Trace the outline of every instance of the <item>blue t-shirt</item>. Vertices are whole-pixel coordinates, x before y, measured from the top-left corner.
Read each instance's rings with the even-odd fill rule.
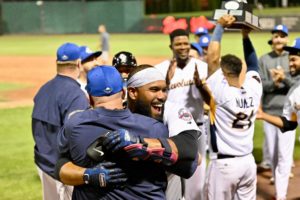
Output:
[[[73,163],[83,167],[91,167],[96,165],[87,155],[86,152],[91,143],[109,130],[114,130],[123,128],[134,134],[146,137],[158,138],[159,137],[168,137],[168,130],[163,124],[151,118],[137,114],[131,113],[128,109],[122,110],[108,110],[101,108],[97,108],[93,110],[89,110],[75,114],[67,121],[58,138],[60,151],[62,153],[69,153]],[[165,189],[167,185],[165,170],[162,166],[149,161],[131,161],[124,153],[112,154],[114,155],[107,154],[106,159],[107,160],[116,162],[126,173],[128,176],[128,183],[123,190],[117,189],[102,189],[88,185],[76,186],[73,193],[73,199],[129,199],[133,200],[150,199],[165,199]]]
[[[34,98],[34,105],[32,115],[32,130],[34,141],[35,141],[34,154],[35,163],[46,173],[54,178],[54,168],[58,158],[57,139],[57,135],[65,120],[69,113],[75,110],[82,109],[87,109],[89,105],[87,98],[80,88],[80,86],[77,81],[67,76],[57,75],[56,77],[42,86]]]

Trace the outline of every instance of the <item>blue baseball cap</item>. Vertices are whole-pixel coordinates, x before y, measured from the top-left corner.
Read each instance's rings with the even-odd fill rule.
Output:
[[[199,42],[198,42],[201,47],[204,48],[208,47],[209,43],[210,43],[211,37],[208,35],[204,35],[199,38]]]
[[[294,41],[292,46],[286,46],[282,48],[287,51],[288,51],[290,55],[295,55],[300,56],[300,38],[296,38]]]
[[[121,91],[123,87],[123,82],[122,78],[120,74],[115,67],[111,66],[97,66],[88,72],[87,77],[87,84],[85,88],[90,96],[95,96],[99,97],[104,96],[110,96],[117,93]]]
[[[208,29],[204,27],[201,27],[197,28],[194,34],[197,35],[204,35],[208,34]]]
[[[199,55],[203,55],[203,50],[199,43],[194,42],[192,43],[191,44],[191,48],[195,49],[198,53]]]
[[[80,47],[73,43],[65,43],[59,47],[57,51],[57,61],[65,62],[68,61],[74,61],[80,58]]]
[[[281,32],[285,34],[287,37],[288,35],[288,30],[287,26],[280,24],[281,25],[276,25],[271,32],[272,34],[276,32]]]
[[[97,57],[101,55],[102,53],[103,52],[99,51],[94,52],[86,46],[81,46],[80,49],[80,55],[81,61],[82,63],[86,61],[88,59],[92,57]]]

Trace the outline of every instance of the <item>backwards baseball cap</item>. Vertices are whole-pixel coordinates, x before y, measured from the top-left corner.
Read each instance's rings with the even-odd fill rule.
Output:
[[[82,63],[86,61],[88,59],[92,57],[97,57],[101,55],[102,53],[103,52],[99,51],[94,52],[86,46],[81,46],[80,49],[80,55],[81,61]]]
[[[87,84],[85,88],[90,96],[95,96],[99,97],[104,96],[110,96],[117,93],[121,91],[123,87],[123,82],[121,76],[115,67],[111,66],[97,66],[88,72],[87,77]]]
[[[285,34],[287,37],[288,35],[288,29],[285,25],[279,24],[281,25],[276,25],[271,32],[272,34],[276,32],[281,32]]]
[[[290,55],[295,55],[300,56],[300,38],[296,38],[294,41],[292,46],[286,46],[282,48],[287,51],[288,51]]]
[[[73,43],[65,43],[58,48],[57,53],[57,61],[64,62],[70,61],[74,61],[80,58],[80,47]]]
[[[204,35],[208,34],[208,29],[207,29],[204,27],[200,27],[198,28],[197,28],[194,34],[197,35]]]
[[[209,43],[210,43],[211,37],[208,35],[204,35],[199,38],[199,42],[198,42],[201,47],[204,48],[208,47]]]

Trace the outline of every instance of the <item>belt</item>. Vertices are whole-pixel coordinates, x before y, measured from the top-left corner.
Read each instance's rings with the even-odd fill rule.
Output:
[[[217,159],[224,159],[229,158],[233,158],[237,157],[237,156],[222,154],[217,154]]]

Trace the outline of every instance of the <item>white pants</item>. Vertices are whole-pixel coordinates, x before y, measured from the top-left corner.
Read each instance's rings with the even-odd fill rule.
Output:
[[[201,165],[198,166],[193,176],[188,179],[185,179],[185,192],[184,196],[185,200],[203,200],[204,198],[205,179],[206,173],[206,155],[207,139],[207,135],[208,133],[206,127],[207,129],[207,125],[206,122],[208,121],[205,121],[204,125],[203,125],[199,127],[202,132],[202,134],[198,142],[198,151],[201,155],[202,156],[202,160]]]
[[[44,172],[38,167],[37,166],[38,173],[41,181],[43,193],[43,200],[71,200],[72,198],[73,186],[69,186],[65,185],[58,181],[54,179],[50,176]]]
[[[290,174],[293,161],[293,155],[295,140],[295,135],[296,131],[290,131],[283,133],[280,130],[280,129],[264,121],[264,128],[266,136],[266,140],[268,143],[269,154],[271,159],[272,173],[275,180],[275,184],[276,196],[278,198],[286,198],[288,186],[289,178],[289,174]]]
[[[256,200],[256,166],[254,158],[252,154],[250,154],[242,157],[229,158],[223,159],[215,159],[210,161],[208,168],[206,183],[206,189],[205,193],[208,200],[230,200],[234,199],[243,200]]]
[[[176,175],[172,174],[168,174],[168,186],[166,192],[166,199],[169,200],[181,200],[182,198],[182,178]]]

